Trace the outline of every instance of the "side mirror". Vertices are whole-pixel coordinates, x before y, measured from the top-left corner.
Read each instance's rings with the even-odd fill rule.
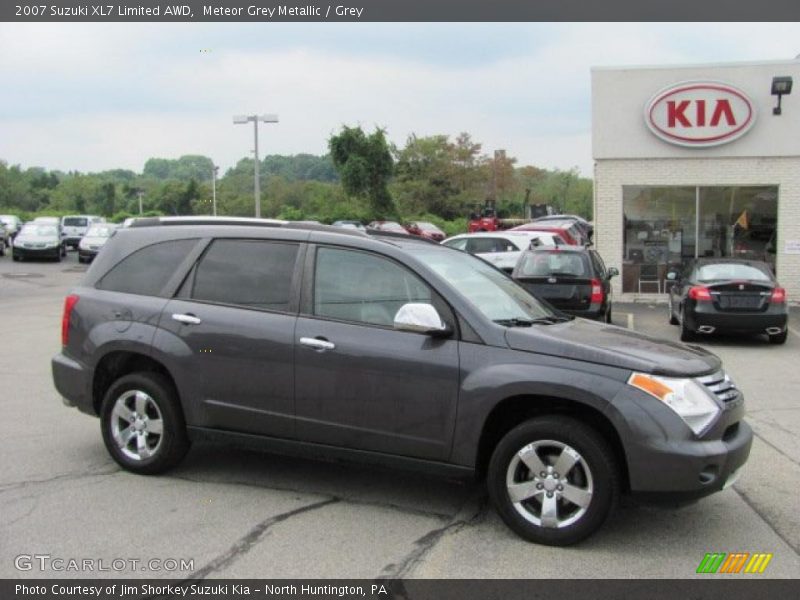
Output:
[[[398,330],[433,335],[447,335],[451,333],[450,329],[447,324],[443,321],[437,311],[432,305],[425,303],[407,303],[399,309],[394,318],[394,329]]]
[[[609,278],[611,278],[619,275],[619,271],[618,269],[614,267],[610,267],[608,270],[608,274]]]
[[[677,273],[673,271],[667,272],[666,279],[672,281],[677,281],[679,278]]]

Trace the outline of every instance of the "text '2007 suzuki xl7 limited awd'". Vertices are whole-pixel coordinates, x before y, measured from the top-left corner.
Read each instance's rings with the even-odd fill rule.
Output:
[[[202,219],[146,219],[114,234],[80,283],[66,298],[62,325],[63,349],[52,361],[55,386],[67,404],[100,418],[103,440],[114,460],[134,473],[155,474],[178,464],[195,438],[256,444],[274,452],[366,461],[454,475],[473,474],[485,477],[492,503],[506,524],[523,538],[543,544],[566,545],[583,539],[602,526],[620,494],[693,499],[721,490],[732,482],[751,451],[752,432],[743,419],[743,398],[714,355],[699,348],[659,340],[614,326],[556,314],[503,273],[469,254],[410,237],[299,224],[206,222]]]

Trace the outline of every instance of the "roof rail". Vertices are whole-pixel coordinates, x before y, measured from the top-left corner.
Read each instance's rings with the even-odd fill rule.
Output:
[[[129,227],[142,227],[172,225],[240,225],[249,226],[280,227],[286,224],[287,221],[272,219],[261,219],[242,217],[222,217],[200,216],[164,216],[160,217],[138,217],[133,220]]]
[[[438,245],[440,244],[435,241],[419,236],[392,231],[388,231],[370,228],[366,228],[366,234],[371,236],[392,238],[410,241],[418,241]]]

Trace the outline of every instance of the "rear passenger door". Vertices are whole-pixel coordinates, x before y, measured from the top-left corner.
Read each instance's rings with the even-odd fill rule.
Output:
[[[164,350],[171,342],[174,347],[168,352],[176,378],[181,378],[192,397],[184,399],[188,424],[288,438],[294,437],[294,329],[296,320],[297,300],[294,286],[301,276],[298,270],[304,246],[296,242],[240,239],[217,239],[212,241],[189,274],[177,294],[165,308],[160,321],[159,334],[163,339],[154,343],[155,347]]]
[[[455,326],[450,309],[423,280],[403,265],[376,253],[332,247],[317,247],[315,265],[307,261],[310,272],[304,283],[302,310],[296,329],[296,406],[298,438],[306,441],[394,454],[441,460],[448,456],[455,419],[459,385],[458,342],[456,336],[444,339],[421,334],[394,330],[393,323],[397,309],[409,302],[433,303],[444,320]]]

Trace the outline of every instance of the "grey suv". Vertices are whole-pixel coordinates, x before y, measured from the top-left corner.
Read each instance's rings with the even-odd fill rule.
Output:
[[[748,457],[753,433],[743,419],[743,397],[723,370],[717,357],[699,348],[661,341],[619,327],[557,315],[503,273],[471,255],[410,236],[359,232],[314,225],[211,225],[187,219],[174,226],[157,219],[117,231],[66,301],[62,323],[63,349],[52,361],[55,385],[67,404],[100,418],[103,441],[114,460],[130,471],[150,475],[175,466],[197,438],[255,444],[270,451],[334,459],[352,459],[454,475],[485,476],[493,505],[510,528],[528,540],[551,545],[574,544],[601,527],[621,493],[689,500],[718,491],[731,483]]]

